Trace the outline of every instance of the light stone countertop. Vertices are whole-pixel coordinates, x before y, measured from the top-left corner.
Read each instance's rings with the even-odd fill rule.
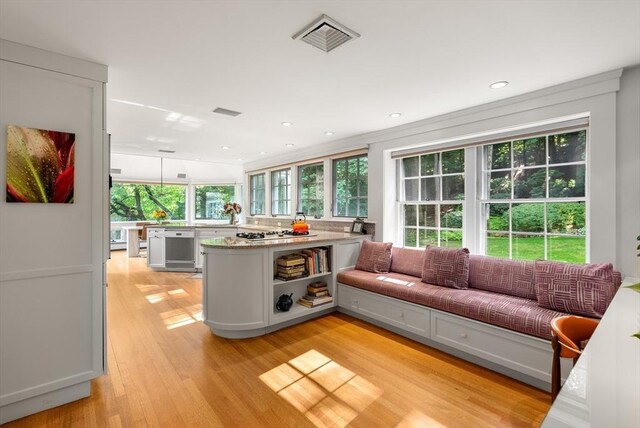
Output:
[[[201,245],[206,248],[229,249],[249,249],[284,246],[304,244],[313,244],[333,241],[357,239],[366,237],[371,235],[356,234],[350,233],[319,231],[312,231],[316,236],[285,237],[276,239],[256,240],[250,240],[233,237],[215,238],[204,240]]]

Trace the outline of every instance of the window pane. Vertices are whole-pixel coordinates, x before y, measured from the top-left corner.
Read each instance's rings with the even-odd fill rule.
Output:
[[[448,231],[444,230],[440,232],[441,234],[440,245],[441,247],[456,248],[462,248],[462,231]]]
[[[546,163],[545,146],[546,137],[538,137],[524,140],[513,141],[513,149],[514,167],[539,165],[543,165]]]
[[[352,198],[348,200],[347,205],[347,216],[352,217],[356,217],[358,214],[358,201],[356,198]]]
[[[487,230],[496,231],[509,231],[509,204],[487,204],[488,215],[487,216]]]
[[[489,199],[511,199],[511,171],[504,171],[502,172],[494,172],[490,173],[489,182]]]
[[[501,143],[485,146],[486,160],[486,169],[491,170],[509,168],[511,167],[511,146],[509,141],[505,143]]]
[[[426,247],[427,245],[434,246],[438,246],[437,235],[437,231],[428,229],[419,229],[419,238],[418,247]]]
[[[549,170],[550,179],[549,180],[549,197],[585,197],[585,164],[581,165],[573,165],[557,167],[551,167]]]
[[[432,178],[421,178],[421,194],[420,200],[427,201],[440,200],[440,188],[439,183],[440,177],[434,177]]]
[[[424,227],[436,227],[436,205],[418,205],[419,221],[419,226]]]
[[[404,231],[404,245],[410,247],[416,247],[417,243],[416,228],[405,228]]]
[[[513,259],[520,260],[531,260],[544,259],[544,237],[540,236],[514,235],[512,240],[513,250]]]
[[[186,186],[182,185],[166,185],[122,183],[114,183],[111,192],[111,221],[154,221],[153,212],[157,210],[162,210],[166,212],[167,216],[166,220],[184,220],[186,217],[185,213],[186,195]]]
[[[405,226],[416,226],[417,224],[417,206],[415,205],[404,205],[404,222]]]
[[[547,238],[548,246],[548,259],[573,263],[585,263],[586,259],[586,238],[583,236],[579,237],[567,236],[550,236]]]
[[[512,226],[512,230],[518,232],[544,232],[544,203],[527,203],[525,204],[513,204],[511,210]]]
[[[424,176],[433,175],[438,173],[438,154],[428,154],[420,156],[421,171],[421,175]]]
[[[419,191],[419,179],[404,179],[405,187],[405,201],[418,201]]]
[[[582,130],[576,132],[560,134],[549,136],[549,163],[552,164],[561,163],[582,161],[586,160],[586,130]]]
[[[195,219],[223,219],[228,217],[222,213],[224,203],[234,202],[235,192],[234,186],[199,186],[195,186]]]
[[[486,251],[486,255],[497,257],[509,258],[509,233],[487,233]]]
[[[554,233],[580,235],[585,235],[585,202],[571,202],[569,203],[547,203],[547,232]]]
[[[443,191],[442,200],[464,200],[464,177],[461,175],[456,175],[454,176],[446,176],[442,177],[443,187]]]
[[[464,149],[460,149],[442,153],[442,174],[459,173],[464,172]]]
[[[419,166],[419,156],[407,158],[402,159],[403,171],[405,177],[414,177],[418,176],[420,171]]]
[[[359,211],[358,216],[363,217],[367,217],[368,215],[368,198],[360,198]]]
[[[359,196],[367,196],[368,194],[368,183],[366,175],[364,178],[360,177],[358,181],[359,185],[358,188]]]
[[[440,227],[451,228],[457,228],[462,229],[463,225],[463,212],[461,204],[457,204],[453,205],[444,204],[440,206]]]
[[[360,156],[355,158],[334,160],[334,198],[335,216],[367,216],[367,210],[366,204],[367,200],[366,196],[368,192],[367,183],[367,156]]]
[[[534,168],[532,169],[522,169],[515,172],[514,179],[514,198],[518,199],[535,198],[546,198],[546,168]]]

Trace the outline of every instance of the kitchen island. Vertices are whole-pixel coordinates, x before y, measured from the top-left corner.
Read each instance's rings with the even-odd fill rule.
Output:
[[[340,270],[352,268],[356,263],[362,241],[372,238],[368,235],[314,231],[315,236],[286,237],[262,240],[250,240],[233,237],[208,239],[201,242],[204,254],[203,269],[203,315],[205,324],[218,336],[229,338],[245,338],[259,336],[333,311],[337,305],[336,275]],[[326,253],[326,269],[320,273],[286,281],[274,279],[277,269],[277,260],[288,254],[318,251]],[[307,285],[320,281],[326,283],[330,295],[335,297],[332,301],[316,307],[307,307],[297,303],[298,299],[307,293]],[[291,295],[293,306],[287,311],[276,310],[276,303],[281,295]]]

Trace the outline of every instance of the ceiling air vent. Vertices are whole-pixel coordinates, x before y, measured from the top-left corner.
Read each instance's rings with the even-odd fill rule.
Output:
[[[235,111],[228,109],[217,107],[219,108],[214,109],[213,112],[219,114],[235,117],[241,114],[241,112]]]
[[[185,179],[187,178],[187,174],[185,173],[178,173],[177,176],[178,179]]]
[[[292,37],[295,40],[301,40],[313,46],[326,52],[329,52],[352,39],[360,37],[359,34],[334,20],[326,15],[323,15]]]

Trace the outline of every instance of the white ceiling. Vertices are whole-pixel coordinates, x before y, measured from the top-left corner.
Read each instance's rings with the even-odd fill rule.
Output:
[[[236,163],[277,156],[300,149],[414,121],[508,97],[617,68],[640,63],[640,1],[292,1],[192,1],[0,0],[0,38],[109,65],[108,122],[113,152],[158,155],[157,149],[177,150],[172,157]],[[328,54],[290,37],[323,13],[362,35]],[[211,113],[216,106],[243,112],[236,119]],[[490,90],[489,83],[507,79],[511,85],[499,90]],[[402,112],[401,118],[389,118],[391,112]],[[294,122],[292,127],[280,126],[283,121]],[[323,135],[326,130],[336,132],[330,137]],[[114,100],[138,103],[139,107]]]

